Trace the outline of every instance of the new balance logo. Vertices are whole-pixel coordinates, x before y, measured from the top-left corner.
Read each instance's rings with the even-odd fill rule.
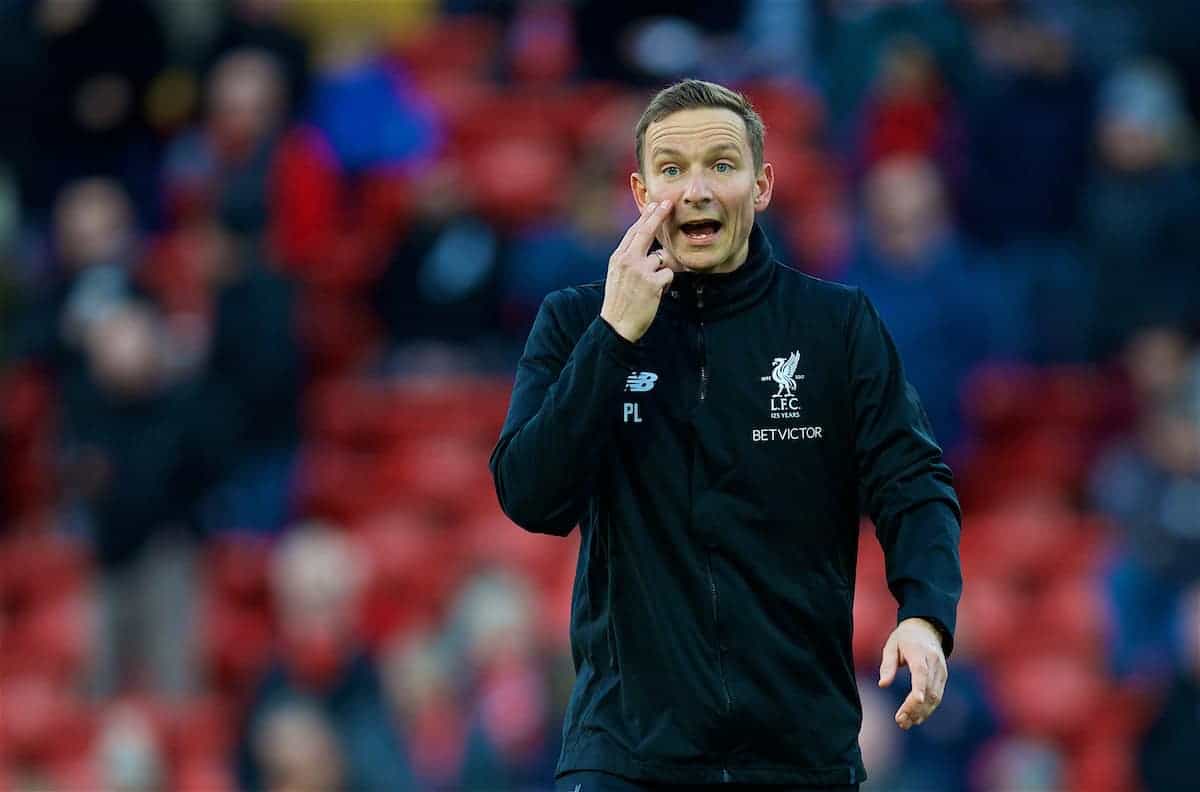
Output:
[[[626,380],[625,390],[635,392],[644,392],[652,390],[658,378],[657,374],[650,372],[633,372]]]

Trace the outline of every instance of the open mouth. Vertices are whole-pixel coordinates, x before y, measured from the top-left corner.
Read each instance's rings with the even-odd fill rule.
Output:
[[[685,236],[691,241],[698,243],[702,243],[712,241],[716,237],[720,230],[722,225],[719,221],[713,220],[698,220],[681,224],[680,229]]]

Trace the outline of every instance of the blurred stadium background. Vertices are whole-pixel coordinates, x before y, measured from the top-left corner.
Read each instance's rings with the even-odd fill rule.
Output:
[[[548,789],[571,675],[567,628],[576,541],[525,535],[499,513],[486,467],[524,335],[544,293],[603,275],[610,249],[636,214],[627,190],[634,121],[652,91],[682,75],[710,78],[747,90],[766,119],[777,197],[763,221],[779,257],[799,270],[866,287],[890,325],[956,472],[967,515],[962,546],[966,585],[946,701],[928,725],[903,734],[890,721],[904,691],[875,688],[880,648],[895,618],[878,546],[865,524],[855,612],[869,790],[1178,790],[1199,788],[1200,710],[1200,203],[1194,119],[1200,109],[1200,14],[1186,0],[644,1],[434,0],[9,0],[0,12],[0,790]]]

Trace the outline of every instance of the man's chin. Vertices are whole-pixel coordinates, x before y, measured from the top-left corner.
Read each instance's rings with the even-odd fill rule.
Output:
[[[713,246],[695,246],[688,243],[686,236],[679,235],[672,238],[672,244],[670,250],[674,259],[681,266],[684,271],[703,272],[709,271],[722,260]]]
[[[685,271],[697,273],[708,273],[718,269],[722,259],[712,255],[703,254],[699,255],[692,254],[683,256],[679,259]]]

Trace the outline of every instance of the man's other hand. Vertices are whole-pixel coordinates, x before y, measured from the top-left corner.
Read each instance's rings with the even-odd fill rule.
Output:
[[[896,723],[905,730],[922,723],[932,714],[941,701],[948,675],[947,666],[938,631],[927,620],[909,617],[897,625],[885,644],[880,672],[879,687],[888,687],[893,681],[900,665],[907,665],[910,669],[912,689],[895,715]]]

